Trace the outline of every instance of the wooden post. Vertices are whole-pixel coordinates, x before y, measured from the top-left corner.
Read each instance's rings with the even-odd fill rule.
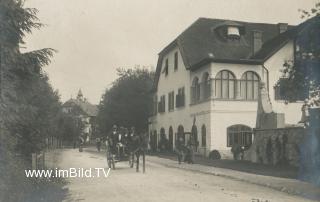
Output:
[[[42,169],[45,169],[45,151],[42,151]]]
[[[143,173],[145,173],[145,152],[143,152]]]
[[[36,153],[32,153],[32,170],[38,169],[37,168],[37,154]]]

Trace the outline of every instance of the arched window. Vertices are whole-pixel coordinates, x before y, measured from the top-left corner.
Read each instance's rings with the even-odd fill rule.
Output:
[[[180,126],[179,124],[177,134],[178,138],[181,137],[183,137],[184,142],[185,140],[184,128],[181,124]]]
[[[160,139],[166,138],[165,137],[165,130],[166,129],[162,128],[160,130]]]
[[[240,82],[241,88],[241,96],[243,99],[250,100],[254,100],[258,99],[259,81],[260,81],[259,77],[255,72],[249,71],[244,73],[241,79],[241,84]]]
[[[235,77],[232,72],[225,70],[223,70],[218,73],[215,79],[215,94],[217,98],[228,99],[234,99],[235,97],[235,85],[236,81]]]
[[[199,142],[198,141],[198,131],[196,125],[193,125],[192,127],[191,134],[194,139],[195,143]]]
[[[171,125],[169,128],[169,140],[170,150],[173,150],[173,129]]]
[[[208,98],[211,96],[211,83],[210,79],[209,74],[208,72],[205,72],[202,77],[202,91],[203,99],[207,99]]]
[[[202,125],[201,131],[202,147],[206,147],[206,126],[204,125]]]
[[[243,125],[234,125],[227,128],[227,145],[228,147],[232,147],[233,145],[237,145],[241,146],[248,147],[252,144],[252,130],[250,127]]]
[[[193,80],[191,88],[192,99],[191,102],[194,103],[195,103],[200,100],[200,85],[198,77],[195,77]]]

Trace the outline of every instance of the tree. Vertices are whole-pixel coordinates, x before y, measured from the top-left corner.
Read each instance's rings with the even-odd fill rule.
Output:
[[[299,10],[302,14],[301,18],[305,18],[309,19],[295,28],[297,32],[294,39],[296,44],[295,47],[295,57],[294,61],[285,61],[283,73],[286,79],[280,80],[281,81],[280,85],[283,90],[284,94],[288,101],[295,101],[300,98],[311,98],[311,104],[319,106],[320,96],[319,98],[320,86],[320,18],[320,2],[315,4],[315,7],[309,11],[303,10]]]
[[[61,138],[65,143],[69,145],[73,145],[77,140],[78,142],[79,134],[83,133],[82,132],[84,127],[83,123],[78,117],[70,115],[71,114],[61,113],[59,117],[59,123],[61,134]]]
[[[150,93],[152,86],[154,74],[146,69],[137,69],[130,69],[126,70],[122,69],[117,69],[117,73],[119,78],[114,81],[111,88],[106,90],[99,105],[99,111],[97,119],[98,123],[99,129],[102,133],[106,134],[112,126],[114,124],[129,127],[133,126],[137,128],[137,130],[143,130],[147,128],[148,124],[148,118],[150,114],[152,106],[152,96]]]
[[[23,7],[23,0],[0,0],[0,116],[0,201],[22,201],[28,191],[34,187],[31,179],[27,180],[21,171],[31,166],[30,153],[40,151],[45,145],[45,137],[49,135],[60,135],[57,116],[61,108],[58,92],[53,90],[48,81],[47,75],[42,71],[42,67],[50,63],[50,57],[53,55],[54,49],[45,49],[24,53],[19,52],[19,45],[24,43],[23,39],[26,34],[30,34],[33,29],[38,29],[43,25],[38,20],[36,16],[37,10]]]
[[[308,19],[296,28],[297,33],[294,39],[295,41],[295,57],[294,61],[287,61],[284,65],[284,74],[286,79],[282,83],[283,89],[289,101],[295,101],[297,97],[296,95],[304,95],[302,96],[309,99],[305,106],[312,107],[307,111],[311,114],[308,118],[309,125],[306,129],[306,135],[303,142],[299,146],[300,159],[299,174],[298,178],[306,180],[320,186],[320,132],[319,128],[320,96],[320,2],[317,2],[314,7],[308,11],[304,10],[300,10],[302,17]]]

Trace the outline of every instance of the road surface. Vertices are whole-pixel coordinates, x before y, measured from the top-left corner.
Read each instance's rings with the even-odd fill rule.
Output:
[[[300,197],[291,195],[264,187],[221,177],[174,168],[169,168],[157,163],[148,161],[148,157],[146,157],[147,161],[146,171],[145,175],[141,172],[137,173],[135,169],[129,168],[128,162],[118,162],[115,170],[110,171],[108,177],[105,177],[104,173],[97,177],[97,173],[95,173],[95,178],[78,177],[65,179],[69,182],[66,186],[69,190],[68,194],[64,201],[90,201],[126,202],[130,201],[145,202],[162,202],[169,201],[186,202],[193,201],[200,202],[204,201],[217,202],[296,202],[312,201]],[[98,153],[90,149],[86,149],[81,153],[73,149],[65,149],[57,153],[54,166],[60,169],[79,168],[89,169],[90,168],[103,168],[107,171],[107,163],[103,152]]]

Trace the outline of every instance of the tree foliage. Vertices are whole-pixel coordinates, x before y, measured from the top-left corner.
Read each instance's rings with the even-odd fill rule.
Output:
[[[23,44],[25,35],[31,33],[33,29],[38,29],[43,25],[38,21],[36,9],[24,8],[22,0],[1,0],[0,3],[0,201],[22,201],[29,189],[33,188],[32,180],[25,179],[24,173],[22,171],[30,166],[31,153],[40,151],[45,145],[45,138],[49,136],[54,136],[59,137],[63,135],[60,129],[61,109],[58,92],[53,90],[48,81],[48,77],[42,69],[43,66],[49,64],[54,51],[53,49],[45,49],[37,50],[26,53],[21,53],[19,49],[20,44]]]
[[[111,88],[106,90],[103,96],[99,106],[98,121],[99,128],[102,133],[106,134],[109,130],[113,124],[129,127],[134,126],[139,130],[143,130],[147,128],[148,124],[148,118],[151,112],[152,96],[150,92],[152,85],[154,74],[146,69],[137,69],[117,69],[117,73],[119,77],[113,83]]]
[[[319,105],[320,76],[320,2],[315,4],[315,7],[308,11],[304,10],[300,10],[302,14],[301,18],[306,18],[307,20],[297,28],[298,32],[295,38],[295,56],[294,61],[286,61],[284,64],[283,74],[286,79],[282,80],[281,85],[286,98],[290,101],[295,101],[300,98],[309,98],[314,101],[313,104]]]

